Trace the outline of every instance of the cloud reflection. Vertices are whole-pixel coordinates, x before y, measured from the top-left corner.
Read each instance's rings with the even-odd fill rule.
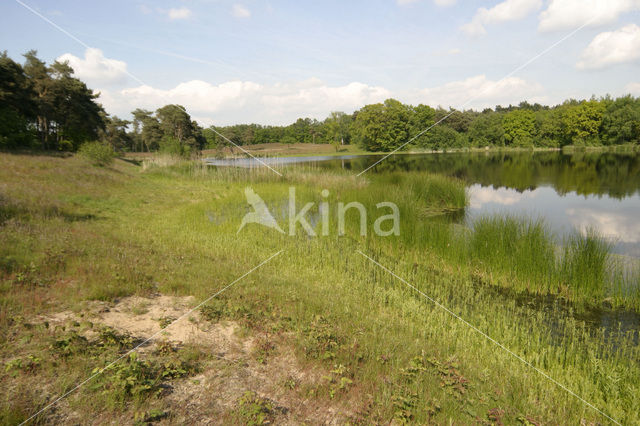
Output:
[[[529,199],[536,196],[536,191],[526,190],[522,192],[519,192],[513,189],[501,187],[502,188],[484,187],[478,185],[474,185],[469,188],[468,192],[470,197],[470,207],[476,209],[482,208],[484,204],[494,203],[504,205],[513,205],[525,199]]]
[[[566,213],[572,225],[584,233],[589,228],[594,228],[604,235],[620,242],[629,243],[636,243],[640,242],[640,226],[638,223],[637,211],[635,214],[621,210],[615,212],[596,209],[597,208],[567,208]]]

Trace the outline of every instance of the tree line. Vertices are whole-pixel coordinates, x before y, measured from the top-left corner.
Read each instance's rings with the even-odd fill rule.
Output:
[[[167,105],[152,112],[141,109],[132,112],[133,120],[120,119],[116,116],[109,116],[96,100],[100,96],[73,75],[74,71],[68,64],[56,61],[49,66],[37,57],[37,52],[32,50],[24,54],[24,63],[20,64],[9,57],[5,51],[0,54],[0,149],[36,149],[70,151],[76,151],[82,143],[96,140],[112,146],[116,151],[153,151],[162,150],[180,154],[186,154],[204,148],[207,144],[202,128],[190,117],[185,108],[179,105]]]
[[[165,151],[184,155],[208,148],[219,148],[229,144],[227,138],[239,145],[267,143],[330,143],[335,145],[356,144],[369,151],[391,151],[407,143],[406,148],[441,150],[468,147],[559,147],[567,145],[588,146],[631,144],[640,144],[640,98],[629,95],[615,98],[609,96],[584,100],[571,99],[553,107],[523,102],[516,106],[488,108],[481,111],[434,108],[422,104],[414,106],[392,99],[379,103],[366,105],[353,113],[333,112],[324,120],[301,118],[286,126],[267,126],[256,124],[242,124],[204,128],[192,119],[184,107],[179,105],[166,105],[154,111],[139,109],[133,110],[131,121],[108,115],[96,100],[99,96],[73,75],[73,70],[67,63],[55,62],[50,66],[38,59],[36,51],[28,51],[23,65],[9,58],[5,52],[0,55],[0,149],[26,148],[76,150],[84,141],[99,140],[119,151]]]

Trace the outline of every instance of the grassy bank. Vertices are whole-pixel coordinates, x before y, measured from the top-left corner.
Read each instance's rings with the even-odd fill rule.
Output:
[[[321,172],[311,166],[287,167],[282,178],[267,170],[207,169],[198,164],[181,162],[137,166],[119,160],[112,168],[92,168],[80,159],[1,154],[0,265],[2,269],[0,327],[3,392],[0,413],[6,423],[18,422],[134,344],[130,339],[102,331],[86,342],[76,336],[74,326],[50,329],[38,318],[68,309],[81,315],[91,299],[109,303],[130,295],[147,297],[158,293],[204,300],[280,249],[283,253],[210,302],[202,312],[211,322],[236,321],[245,333],[288,338],[300,363],[326,370],[325,378],[312,387],[292,386],[293,392],[318,405],[349,401],[349,422],[488,423],[605,423],[609,421],[357,253],[361,250],[622,423],[638,423],[640,358],[635,331],[588,326],[581,318],[567,313],[567,305],[559,302],[541,310],[495,288],[564,296],[577,304],[610,296],[589,283],[586,288],[596,290],[584,294],[580,286],[557,289],[558,280],[576,276],[575,282],[583,286],[583,265],[593,265],[598,274],[602,251],[597,239],[575,238],[558,262],[543,225],[495,218],[478,223],[472,231],[446,221],[467,203],[462,182],[423,173],[374,175],[358,178],[343,172]],[[80,421],[124,419],[128,423],[149,405],[172,416],[161,388],[209,366],[212,355],[198,347],[141,354],[68,398],[68,403],[40,417],[41,422],[54,422],[69,411]],[[283,207],[291,185],[295,186],[298,211],[304,202],[315,202],[310,214],[319,214],[318,204],[359,201],[367,208],[366,236],[361,236],[355,211],[347,215],[346,236],[337,236],[335,218],[330,216],[328,237],[309,238],[300,228],[294,238],[254,224],[237,233],[240,220],[247,211],[244,187],[251,186],[268,204],[281,225],[284,221]],[[393,200],[401,209],[401,236],[381,239],[371,234],[378,213],[375,204]],[[236,412],[226,419],[240,423],[246,418]],[[269,363],[269,346],[256,354]]]

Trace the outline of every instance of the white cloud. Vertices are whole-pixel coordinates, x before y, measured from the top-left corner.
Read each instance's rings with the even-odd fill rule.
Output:
[[[185,7],[181,7],[183,8],[172,8],[167,11],[167,14],[170,20],[182,20],[190,18],[192,15],[192,11]]]
[[[582,53],[580,61],[576,64],[579,69],[592,69],[601,68],[616,64],[631,62],[640,58],[640,27],[634,24],[630,24],[615,31],[603,32],[596,36]]]
[[[306,116],[323,119],[333,110],[340,110],[350,112],[366,104],[379,102],[391,96],[389,91],[381,87],[370,86],[356,81],[343,86],[328,86],[316,78],[300,82],[284,84],[264,85],[247,81],[232,81],[214,85],[204,81],[194,80],[180,84],[171,89],[165,90],[151,87],[146,85],[122,90],[102,90],[100,100],[109,113],[125,116],[137,107],[153,110],[167,104],[174,103],[183,105],[194,118],[204,125],[217,124],[230,124],[255,122],[263,124],[288,124],[300,117]]]
[[[588,22],[590,27],[603,25],[615,22],[621,14],[635,10],[640,10],[640,0],[551,0],[546,10],[540,12],[538,31],[552,31],[570,29],[576,28]]]
[[[249,9],[243,5],[239,4],[234,4],[232,8],[232,15],[237,18],[248,18],[252,15]]]
[[[469,23],[463,25],[461,29],[470,35],[481,35],[486,34],[485,26],[488,25],[517,20],[521,19],[533,12],[539,9],[542,5],[542,0],[506,0],[489,9],[482,7],[477,10],[475,15]]]
[[[456,55],[461,53],[461,49],[457,48],[453,48],[451,49],[450,49],[446,52],[450,55]]]
[[[85,51],[84,58],[80,58],[68,53],[62,55],[56,59],[61,62],[68,61],[69,65],[74,69],[75,75],[86,83],[90,87],[118,84],[126,82],[127,72],[127,65],[125,62],[104,57],[103,53],[100,49],[90,48]]]
[[[627,84],[625,87],[625,92],[633,95],[640,96],[640,82],[634,82]]]
[[[494,106],[498,104],[504,105],[518,103],[524,100],[535,102],[543,100],[541,96],[543,87],[539,84],[515,77],[511,77],[497,81],[487,79],[485,75],[478,75],[464,80],[451,82],[437,87],[425,89],[420,92],[420,98],[412,101],[416,103],[420,102],[435,106],[462,108],[476,108],[480,109]],[[470,103],[463,105],[471,99]]]

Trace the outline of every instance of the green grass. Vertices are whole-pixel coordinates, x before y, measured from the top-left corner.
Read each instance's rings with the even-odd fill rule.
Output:
[[[0,159],[3,222],[0,237],[1,282],[0,291],[0,355],[4,393],[0,402],[2,422],[15,423],[46,403],[43,383],[49,396],[64,392],[131,344],[105,343],[100,351],[76,341],[65,332],[30,327],[36,315],[68,309],[82,310],[84,300],[109,300],[128,295],[192,295],[201,301],[277,251],[284,252],[211,302],[203,311],[212,321],[231,318],[256,333],[277,329],[292,338],[301,362],[326,368],[326,378],[316,388],[305,390],[307,398],[329,401],[348,399],[357,409],[354,422],[474,423],[501,421],[510,424],[532,422],[550,423],[609,422],[603,417],[357,253],[359,249],[624,424],[639,423],[640,351],[630,331],[590,327],[559,303],[540,310],[495,290],[495,286],[544,294],[561,294],[577,303],[609,297],[598,286],[584,282],[584,274],[601,274],[603,247],[597,238],[575,236],[559,260],[544,223],[512,218],[487,218],[476,223],[472,231],[449,223],[448,218],[467,203],[462,182],[422,173],[354,176],[341,172],[324,172],[305,166],[286,168],[282,178],[267,170],[210,169],[184,161],[138,167],[118,160],[111,168],[88,168],[81,159],[2,155]],[[237,234],[240,219],[247,210],[243,190],[248,184],[272,207],[280,206],[294,184],[299,202],[320,202],[322,189],[330,190],[329,203],[360,201],[371,211],[379,201],[395,201],[401,210],[401,234],[398,238],[360,237],[356,215],[348,216],[347,235],[310,238],[301,233],[292,238],[254,224]],[[154,388],[165,354],[125,361],[119,371],[68,397],[69,408],[86,420],[100,414],[164,407]],[[252,396],[235,402],[234,409],[245,421],[261,415],[263,403]],[[56,341],[70,339],[71,355],[51,355],[49,348]],[[130,373],[144,390],[124,387],[116,380]],[[622,301],[635,299],[629,294],[616,296]],[[369,230],[376,216],[369,214]],[[558,291],[561,281],[568,288]]]
[[[474,221],[469,243],[470,249],[470,256],[475,262],[488,270],[512,276],[518,282],[525,284],[527,288],[532,288],[542,292],[548,292],[552,283],[555,270],[555,246],[549,231],[542,221],[521,219],[516,217],[495,215],[497,216],[482,217]]]

